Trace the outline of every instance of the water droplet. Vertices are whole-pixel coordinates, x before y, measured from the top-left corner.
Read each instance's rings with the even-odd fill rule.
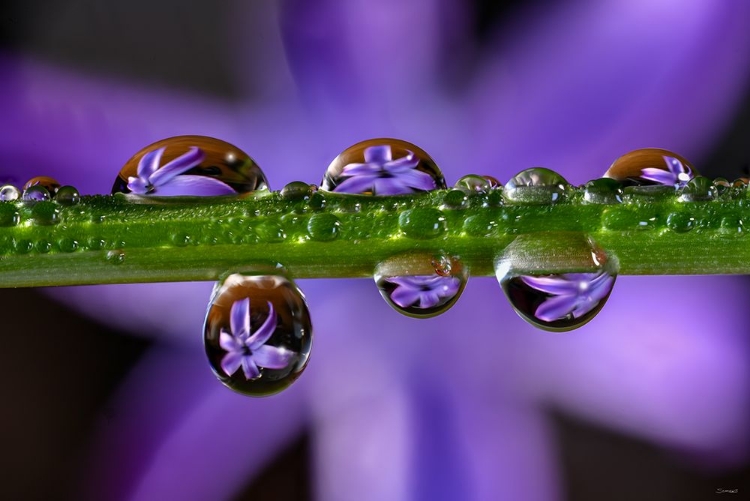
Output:
[[[334,240],[339,236],[340,220],[335,215],[327,213],[320,214],[313,214],[310,218],[307,224],[307,230],[309,235],[312,240],[321,241],[325,242]]]
[[[536,167],[524,170],[509,180],[505,186],[505,196],[511,201],[529,204],[548,204],[556,202],[561,199],[569,185],[565,179],[557,173],[549,169],[540,167]]]
[[[30,252],[33,248],[33,244],[30,240],[26,239],[21,239],[19,240],[14,240],[14,248],[17,253],[22,254],[26,254]]]
[[[721,228],[730,232],[740,234],[744,233],[744,223],[743,219],[737,216],[727,215],[722,217],[720,225]]]
[[[31,212],[31,218],[36,224],[43,225],[53,225],[59,223],[60,208],[57,204],[51,201],[41,201],[33,205]]]
[[[308,361],[312,343],[312,327],[309,312],[303,295],[293,282],[282,276],[274,275],[232,274],[216,286],[207,313],[204,328],[204,344],[211,368],[221,382],[231,389],[249,396],[265,396],[274,394],[287,388],[300,376]]]
[[[50,196],[54,197],[60,187],[60,183],[55,179],[51,177],[45,176],[39,176],[31,179],[25,183],[23,187],[23,192],[34,186],[40,186],[46,189]]]
[[[38,252],[43,253],[47,253],[51,251],[52,247],[52,243],[45,239],[44,239],[37,241],[34,247]]]
[[[255,227],[256,232],[258,237],[264,241],[270,243],[278,243],[282,242],[287,238],[287,234],[284,228],[281,226],[279,221],[273,220],[267,220]]]
[[[348,148],[333,160],[326,172],[321,185],[321,189],[341,193],[375,195],[400,195],[446,188],[445,180],[440,170],[430,156],[416,145],[402,140],[386,138],[380,138],[360,142]]]
[[[498,220],[491,214],[486,212],[467,217],[464,222],[463,229],[469,235],[476,237],[489,237],[497,232],[498,224]]]
[[[125,260],[126,256],[124,251],[118,249],[112,250],[106,252],[105,258],[109,263],[116,264],[122,264]]]
[[[467,193],[486,193],[490,191],[491,187],[490,181],[486,177],[477,175],[465,175],[456,182],[454,186],[457,189]]]
[[[671,230],[677,233],[685,233],[693,229],[695,225],[695,218],[689,213],[685,211],[676,211],[669,214],[666,221],[667,227]]]
[[[701,176],[697,176],[689,181],[681,190],[680,193],[679,200],[687,202],[706,201],[712,200],[716,198],[718,194],[717,188],[711,180],[711,179]]]
[[[461,209],[466,207],[468,199],[467,194],[463,191],[459,189],[452,189],[446,193],[443,199],[443,207],[450,209]]]
[[[194,241],[190,235],[183,233],[179,233],[172,236],[172,241],[176,246],[180,247],[184,247],[189,245]]]
[[[91,237],[88,241],[88,247],[92,250],[100,250],[106,247],[106,241],[100,237]]]
[[[0,187],[0,201],[14,201],[19,199],[21,195],[20,191],[16,187],[12,185],[7,184]]]
[[[79,246],[79,242],[71,238],[63,238],[58,242],[59,247],[62,252],[73,252],[77,250]]]
[[[490,188],[494,189],[495,188],[501,187],[502,185],[498,179],[492,176],[486,175],[484,176],[483,176],[488,182],[490,186]]]
[[[388,304],[397,311],[405,315],[418,318],[426,318],[435,316],[445,312],[458,300],[468,280],[468,272],[459,259],[446,256],[434,256],[424,253],[412,253],[393,257],[378,265],[374,278],[379,291]]]
[[[67,185],[59,188],[55,196],[55,199],[59,204],[69,206],[78,204],[80,201],[80,194],[76,188],[72,186]]]
[[[404,234],[408,237],[416,239],[432,239],[442,235],[447,230],[447,226],[445,216],[440,210],[428,207],[419,207],[402,212],[399,216],[399,227]]]
[[[737,178],[739,179],[735,179],[732,183],[732,187],[739,189],[746,189],[748,185],[748,179],[746,178]]]
[[[20,215],[16,207],[12,204],[0,204],[0,226],[13,226],[17,225],[20,221]]]
[[[515,311],[532,325],[548,331],[567,331],[580,327],[592,319],[602,308],[611,293],[616,277],[617,266],[600,247],[584,235],[573,233],[548,234],[542,239],[529,235],[520,236],[506,248],[506,252],[496,265],[496,273],[498,280]],[[556,243],[553,253],[549,247],[550,240]]]
[[[212,196],[242,194],[248,193],[267,187],[266,177],[253,159],[240,149],[226,142],[214,138],[202,136],[178,136],[159,141],[144,148],[134,155],[124,166],[116,179],[111,193],[133,193],[141,195],[170,196]]]
[[[632,151],[616,159],[607,171],[603,177],[616,179],[626,186],[637,185],[649,185],[658,184],[672,186],[683,186],[698,174],[692,164],[683,157],[673,152],[658,148],[645,148]]]
[[[590,181],[584,185],[584,201],[596,204],[617,204],[623,201],[622,197],[623,193],[620,184],[617,180],[609,178],[602,178]]]
[[[46,201],[51,199],[51,196],[48,190],[44,187],[40,185],[35,185],[23,190],[22,200],[31,202]]]
[[[314,191],[314,185],[309,185],[306,183],[299,181],[293,181],[284,186],[280,192],[280,195],[284,198],[290,200],[308,200]]]
[[[324,209],[326,206],[327,201],[326,200],[325,195],[318,191],[315,191],[311,196],[309,202],[310,207],[314,210],[318,211]]]

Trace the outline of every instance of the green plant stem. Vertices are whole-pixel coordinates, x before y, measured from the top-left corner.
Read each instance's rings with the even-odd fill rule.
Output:
[[[540,263],[551,257],[548,273],[565,264],[564,236],[577,232],[588,235],[619,263],[619,274],[750,274],[750,238],[742,225],[750,219],[750,210],[743,189],[733,189],[711,201],[682,202],[675,193],[626,190],[623,203],[608,205],[583,202],[583,189],[571,189],[563,201],[536,205],[514,204],[504,198],[501,191],[463,196],[454,189],[398,197],[370,197],[317,192],[292,199],[266,192],[239,199],[203,198],[148,199],[122,195],[85,197],[77,205],[63,206],[53,202],[0,202],[0,287],[16,287],[145,282],[215,280],[223,274],[261,266],[281,265],[295,278],[371,277],[378,263],[394,255],[443,254],[458,256],[473,276],[494,274],[494,264],[518,235],[530,236]]]

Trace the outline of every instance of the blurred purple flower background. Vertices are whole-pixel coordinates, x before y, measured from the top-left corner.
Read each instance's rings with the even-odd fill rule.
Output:
[[[452,310],[431,320],[401,317],[384,303],[370,280],[301,280],[315,325],[315,354],[300,381],[279,396],[254,400],[235,394],[216,381],[204,358],[200,333],[212,283],[162,284],[50,289],[52,297],[101,321],[154,341],[107,401],[108,413],[94,432],[81,487],[91,499],[228,499],[237,494],[274,456],[306,430],[311,434],[314,498],[324,500],[495,499],[562,500],[565,490],[549,408],[654,444],[679,455],[690,467],[730,468],[747,464],[750,426],[750,340],[747,336],[746,283],[733,277],[620,277],[604,310],[582,329],[562,335],[535,330],[513,313],[494,277],[473,278]],[[51,61],[10,45],[0,56],[0,174],[22,182],[35,175],[50,175],[87,193],[106,193],[123,162],[147,143],[179,134],[202,134],[226,140],[248,152],[264,170],[274,190],[293,180],[317,183],[329,162],[350,144],[373,137],[400,137],[425,149],[443,171],[449,184],[466,173],[489,174],[503,181],[529,166],[548,166],[576,185],[603,174],[613,159],[634,148],[658,146],[688,157],[699,170],[750,87],[750,3],[708,1],[573,3],[511,8],[477,39],[476,3],[454,0],[378,1],[293,1],[227,2],[216,32],[196,30],[183,33],[186,45],[215,44],[226,56],[227,97],[148,80]],[[188,14],[154,6],[132,30],[187,24]],[[68,16],[97,16],[78,3],[59,8]],[[49,23],[29,36],[57,42],[54,31]],[[108,25],[94,22],[85,26],[105,38]],[[213,77],[186,63],[202,85]],[[183,56],[154,52],[154,59]]]

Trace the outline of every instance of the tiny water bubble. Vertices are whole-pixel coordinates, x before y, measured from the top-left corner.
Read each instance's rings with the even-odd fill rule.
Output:
[[[62,205],[68,206],[77,205],[80,201],[80,193],[74,186],[66,185],[59,188],[55,196],[55,201]]]
[[[307,201],[315,190],[313,189],[314,185],[310,185],[304,182],[298,181],[293,181],[284,186],[280,192],[281,197],[293,201],[303,200]]]
[[[574,234],[561,234],[558,239],[560,248],[552,253],[543,240],[520,237],[506,249],[506,254],[496,263],[496,276],[509,301],[518,315],[533,325],[544,330],[561,332],[575,329],[592,320],[605,304],[613,288],[618,268],[605,252],[588,237]]]
[[[455,304],[463,291],[468,280],[468,271],[459,258],[442,255],[435,256],[424,253],[411,253],[393,257],[379,264],[374,275],[376,285],[381,295],[390,306],[403,315],[418,318],[429,318],[443,313]]]
[[[314,211],[318,211],[322,210],[326,207],[327,201],[324,194],[319,191],[315,191],[310,197],[309,201],[309,205]]]
[[[569,186],[566,180],[558,173],[549,169],[540,167],[536,167],[522,171],[508,181],[504,187],[504,191],[506,198],[514,202],[529,204],[550,204],[559,201],[564,195]]]
[[[193,243],[193,238],[189,235],[185,233],[177,233],[172,236],[172,241],[175,246],[180,247],[185,247]]]
[[[79,244],[77,240],[70,238],[62,238],[58,243],[60,250],[67,253],[74,252],[79,248]]]
[[[696,224],[695,217],[690,213],[686,211],[673,211],[667,217],[666,224],[669,229],[677,233],[686,233],[693,229]]]
[[[301,374],[307,365],[312,345],[312,327],[309,311],[302,293],[292,281],[284,276],[244,273],[229,275],[223,282],[217,283],[210,301],[204,325],[204,344],[211,369],[223,384],[234,391],[250,396],[260,397],[275,394],[289,387]]]
[[[240,149],[224,141],[210,137],[190,135],[168,138],[149,145],[138,152],[123,166],[114,183],[112,193],[132,193],[140,195],[169,196],[215,196],[245,194],[268,187],[264,174],[252,158]]]
[[[0,187],[0,201],[15,201],[19,199],[21,195],[20,189],[13,185],[7,184]]]
[[[678,154],[665,149],[655,148],[645,148],[632,151],[616,159],[603,176],[614,179],[621,182],[624,186],[653,185],[662,185],[678,187],[684,186],[698,173],[690,162]]]
[[[623,199],[623,194],[621,185],[617,180],[609,178],[600,178],[588,182],[584,186],[584,201],[588,203],[609,205],[622,203]]]
[[[453,187],[466,193],[488,193],[492,187],[490,182],[486,177],[477,175],[466,175],[462,177],[455,183]]]
[[[416,145],[403,140],[388,138],[378,138],[360,142],[348,148],[334,159],[327,169],[320,186],[321,190],[343,193],[371,195],[400,195],[446,188],[445,180],[440,170],[430,156]]]
[[[490,188],[494,189],[497,188],[502,188],[502,183],[496,178],[492,176],[488,175],[485,175],[481,177],[483,177],[486,179],[489,184]]]
[[[52,249],[52,243],[45,239],[41,239],[35,243],[34,247],[37,251],[38,252],[44,254],[49,253]]]
[[[22,197],[22,201],[32,202],[47,201],[51,199],[50,192],[44,187],[40,185],[34,185],[23,190]]]
[[[51,201],[41,201],[33,205],[31,212],[31,218],[37,225],[54,225],[59,223],[60,219],[60,207],[55,203]]]
[[[307,231],[310,238],[315,241],[327,242],[335,240],[339,235],[341,223],[338,217],[333,214],[325,213],[320,214],[313,214],[307,222]]]
[[[15,250],[19,254],[26,254],[30,252],[33,248],[33,242],[28,239],[14,239],[13,245]]]
[[[447,230],[447,224],[445,216],[440,210],[429,207],[416,207],[416,208],[404,211],[399,216],[398,224],[400,229],[407,237],[415,239],[424,240],[436,238],[443,235]]]
[[[0,204],[0,226],[4,226],[7,227],[12,226],[16,226],[20,221],[20,214],[14,204]]]
[[[718,188],[709,178],[701,176],[697,176],[684,185],[680,191],[679,200],[685,202],[709,201],[715,199],[718,195]]]
[[[126,257],[125,252],[119,249],[111,250],[106,252],[105,258],[107,262],[118,265],[124,263]]]
[[[466,208],[468,200],[467,194],[463,190],[457,189],[452,189],[446,193],[443,199],[443,207],[447,209],[451,209],[456,210]]]

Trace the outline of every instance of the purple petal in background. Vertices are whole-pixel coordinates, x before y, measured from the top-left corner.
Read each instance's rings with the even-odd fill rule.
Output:
[[[65,289],[52,293],[90,315],[138,334],[174,341],[170,348],[157,347],[131,372],[110,405],[118,412],[104,426],[97,447],[101,452],[84,482],[105,492],[94,499],[221,499],[231,497],[306,423],[313,423],[316,487],[322,499],[407,499],[432,488],[477,498],[551,499],[556,486],[544,424],[532,404],[556,407],[608,427],[665,445],[740,461],[747,452],[749,361],[744,312],[746,288],[735,279],[658,277],[653,279],[624,277],[603,312],[574,335],[550,336],[534,331],[502,304],[495,280],[475,280],[455,307],[437,319],[415,322],[392,313],[368,284],[333,281],[306,286],[320,337],[313,363],[297,385],[273,399],[247,400],[218,385],[205,365],[197,336],[210,284],[178,284]],[[414,2],[287,2],[280,12],[280,34],[270,4],[245,3],[236,7],[254,15],[232,16],[235,28],[251,23],[269,44],[258,44],[255,30],[235,29],[232,36],[254,38],[233,45],[235,66],[252,84],[233,103],[184,92],[138,88],[38,63],[26,57],[2,55],[0,143],[7,175],[28,178],[29,169],[40,170],[91,194],[107,191],[120,165],[143,146],[163,137],[192,133],[220,137],[245,148],[263,165],[278,166],[272,180],[277,187],[296,179],[311,181],[311,165],[325,166],[341,147],[369,137],[404,136],[425,148],[454,180],[467,172],[467,165],[491,165],[493,177],[506,178],[532,165],[548,165],[576,183],[600,176],[615,157],[644,145],[659,145],[698,161],[712,147],[747,86],[750,34],[745,25],[750,5],[743,2],[565,3],[543,10],[524,10],[502,29],[502,40],[466,58],[445,56],[447,47],[471,48],[469,38],[451,46],[471,18],[464,4],[421,0]],[[699,315],[664,300],[686,294],[713,314]],[[454,411],[419,430],[433,409]],[[226,430],[253,429],[263,433],[241,434],[217,432],[217,422]],[[448,84],[441,77],[457,66],[466,65]],[[468,383],[435,398],[450,381]],[[308,107],[298,106],[295,82]],[[487,403],[468,390],[480,386]],[[456,457],[452,471],[439,461]],[[433,463],[448,473],[433,476]],[[258,87],[264,99],[251,99]]]

